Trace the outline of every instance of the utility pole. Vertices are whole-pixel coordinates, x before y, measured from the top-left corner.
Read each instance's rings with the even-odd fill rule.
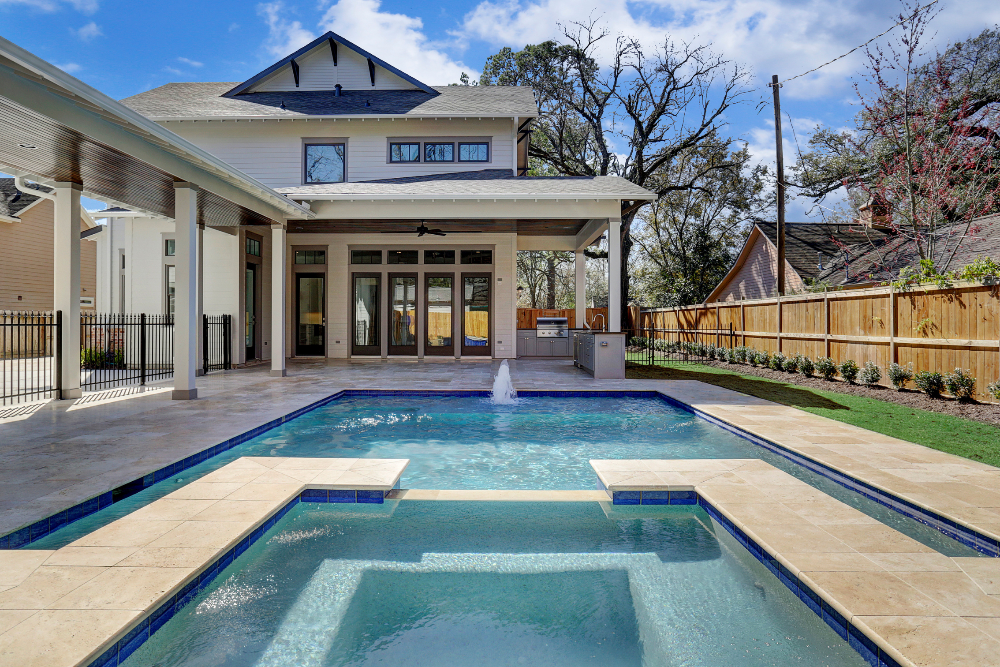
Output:
[[[785,190],[783,166],[783,154],[782,127],[780,112],[779,84],[777,75],[773,75],[771,85],[773,93],[776,141],[777,204],[777,292],[780,297],[785,294]]]

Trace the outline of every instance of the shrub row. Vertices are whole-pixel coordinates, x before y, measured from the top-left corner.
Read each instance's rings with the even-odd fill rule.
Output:
[[[838,375],[850,384],[859,384],[870,387],[879,384],[882,378],[882,369],[870,359],[861,367],[853,360],[849,359],[838,365],[831,357],[818,357],[814,360],[802,355],[787,356],[779,352],[771,354],[745,346],[729,348],[694,342],[681,342],[634,337],[629,340],[631,346],[671,353],[684,353],[732,364],[743,364],[812,377],[816,374],[829,381],[833,381]],[[905,367],[893,362],[886,370],[889,381],[898,391],[904,388],[908,382],[913,381],[917,388],[932,398],[939,398],[945,390],[959,400],[968,401],[974,397],[976,380],[968,371],[958,368],[947,374],[931,371],[914,372],[911,363]],[[986,387],[986,391],[995,399],[1000,400],[1000,379]]]

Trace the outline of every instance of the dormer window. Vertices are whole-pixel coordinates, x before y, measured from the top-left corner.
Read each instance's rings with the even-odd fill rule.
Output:
[[[434,143],[428,142],[424,144],[424,162],[454,162],[454,143]]]
[[[305,148],[304,177],[302,181],[306,184],[338,183],[345,181],[346,165],[346,145],[342,143],[306,143]]]
[[[406,143],[390,143],[390,149],[389,154],[390,162],[395,163],[420,162],[420,142]]]

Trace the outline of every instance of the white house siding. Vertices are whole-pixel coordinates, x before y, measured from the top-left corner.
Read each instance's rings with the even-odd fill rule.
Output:
[[[485,118],[479,119],[359,119],[216,121],[169,121],[162,125],[268,186],[276,188],[303,185],[303,139],[347,138],[347,181],[357,181],[489,169],[512,169],[513,159],[512,118]],[[389,137],[396,138],[486,138],[491,142],[490,161],[486,163],[425,163],[391,164],[386,161]]]
[[[492,248],[494,252],[492,338],[494,358],[514,358],[516,326],[516,258],[517,234],[461,234],[455,233],[442,239],[418,240],[411,234],[288,234],[289,251],[296,246],[327,247],[327,356],[334,358],[346,358],[350,356],[350,336],[351,324],[349,316],[351,293],[350,274],[354,271],[365,272],[365,265],[350,266],[349,248],[358,246],[377,247],[388,249],[423,248]],[[291,356],[294,349],[294,275],[289,261],[288,286],[287,338],[289,342],[287,353]],[[474,265],[426,265],[419,267],[427,272],[476,272],[482,269]],[[373,273],[386,269],[386,265],[370,267]],[[417,268],[412,266],[398,266],[399,272]],[[418,292],[421,305],[424,297],[421,286]],[[461,304],[456,304],[456,317],[460,316]]]
[[[330,48],[328,43],[323,43],[307,54],[297,59],[300,76],[299,87],[295,86],[294,76],[291,66],[287,65],[251,87],[250,92],[301,91],[332,90],[338,83],[346,90],[411,90],[416,88],[413,84],[376,64],[375,85],[372,86],[367,59],[341,45],[338,49],[338,65],[334,65]]]

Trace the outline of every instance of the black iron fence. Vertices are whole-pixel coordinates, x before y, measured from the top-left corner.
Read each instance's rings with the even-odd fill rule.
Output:
[[[629,332],[627,340],[626,360],[631,363],[643,365],[664,365],[676,363],[694,363],[717,358],[721,350],[733,349],[736,345],[736,337],[731,325],[729,329],[691,329],[637,328]]]
[[[61,312],[0,311],[0,406],[54,397],[57,390],[59,340]]]
[[[202,341],[203,345],[203,371],[207,373],[217,370],[227,370],[232,368],[232,360],[231,356],[232,346],[231,332],[232,316],[228,314],[213,316],[203,315]]]
[[[85,390],[105,389],[130,384],[144,385],[148,382],[173,376],[173,354],[174,320],[173,315],[127,314],[116,313],[106,314],[89,314],[81,314],[81,387]]]

